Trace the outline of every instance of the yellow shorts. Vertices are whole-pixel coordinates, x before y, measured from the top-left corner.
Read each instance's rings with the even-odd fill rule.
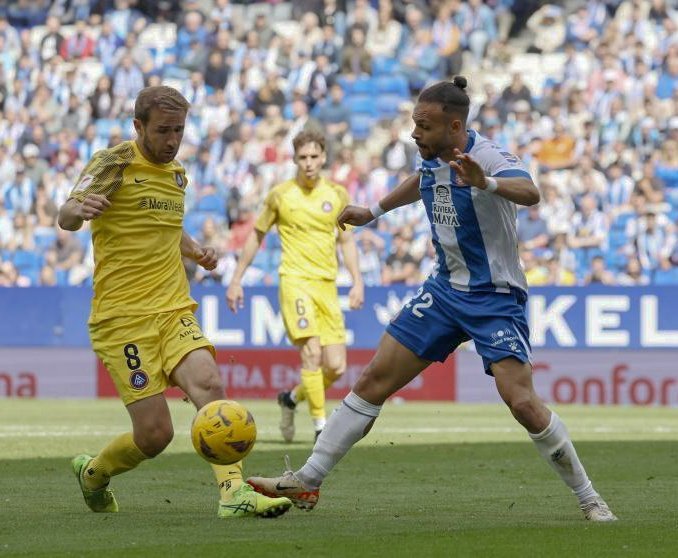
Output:
[[[187,354],[199,348],[206,347],[215,355],[215,349],[209,340],[205,338],[193,313],[193,307],[178,310],[143,316],[132,316],[108,319],[88,326],[93,349],[106,367],[125,405],[161,393],[171,385],[169,375]]]
[[[337,288],[335,281],[319,280],[308,280],[297,278],[291,278],[280,276],[279,296],[280,306],[287,333],[291,341],[296,344],[300,339],[319,336],[321,345],[346,344],[346,334],[343,316],[339,303]]]

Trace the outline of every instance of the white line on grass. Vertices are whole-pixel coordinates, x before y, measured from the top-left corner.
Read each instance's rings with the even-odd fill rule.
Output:
[[[75,429],[71,426],[56,427],[52,425],[48,428],[44,428],[34,425],[0,425],[0,438],[29,437],[73,437],[96,436],[109,436],[117,434],[120,430],[105,430],[82,427]],[[507,433],[522,432],[523,428],[517,427],[432,427],[394,428],[390,427],[380,428],[379,432],[383,434],[446,434],[481,433]],[[614,427],[604,427],[598,426],[591,428],[571,428],[572,431],[582,433],[590,432],[611,434],[620,433],[678,433],[678,427],[664,426],[642,428]],[[277,429],[259,429],[259,434],[270,435],[278,433]],[[180,435],[189,435],[189,430],[177,430],[176,433]]]

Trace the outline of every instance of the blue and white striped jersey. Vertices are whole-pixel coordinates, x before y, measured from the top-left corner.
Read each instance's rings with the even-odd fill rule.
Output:
[[[420,191],[431,226],[433,243],[437,253],[437,265],[432,275],[439,281],[447,281],[452,288],[460,291],[509,292],[511,287],[527,291],[527,283],[519,261],[516,221],[517,210],[514,203],[499,196],[474,187],[456,185],[456,172],[442,159],[426,160],[418,159],[418,167],[420,174]],[[486,176],[499,177],[530,177],[526,167],[518,157],[499,147],[473,130],[469,130],[469,139],[464,152],[469,154],[482,168]]]

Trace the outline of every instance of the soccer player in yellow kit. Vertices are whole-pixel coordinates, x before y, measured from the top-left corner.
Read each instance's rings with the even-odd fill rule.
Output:
[[[241,280],[269,229],[276,224],[281,239],[282,251],[279,292],[280,306],[288,337],[301,351],[301,383],[290,392],[281,392],[278,397],[282,415],[280,426],[284,441],[292,441],[294,434],[294,412],[297,404],[306,397],[317,438],[325,423],[325,390],[337,380],[346,369],[346,332],[337,293],[336,280],[338,266],[336,248],[338,243],[342,251],[344,263],[352,277],[353,285],[349,293],[349,304],[352,309],[361,308],[364,298],[364,287],[358,264],[357,250],[352,232],[337,228],[337,217],[349,201],[345,188],[322,177],[319,173],[326,161],[325,137],[316,130],[301,131],[293,140],[294,158],[297,168],[296,177],[272,187],[265,200],[264,207],[246,241],[226,294],[228,306],[234,312],[243,305],[244,296]]]
[[[97,152],[84,169],[68,200],[59,210],[59,225],[66,230],[78,230],[85,221],[90,221],[94,248],[94,295],[88,324],[93,349],[106,366],[131,417],[132,431],[116,437],[94,457],[83,454],[74,458],[72,464],[86,503],[94,512],[118,512],[118,503],[108,486],[111,477],[132,469],[163,451],[173,438],[173,427],[164,392],[169,385],[180,386],[197,408],[223,397],[224,389],[214,357],[214,347],[203,335],[194,315],[197,305],[190,295],[188,282],[182,262],[183,255],[207,269],[213,269],[217,263],[214,249],[201,247],[183,230],[184,196],[188,181],[183,167],[175,159],[183,134],[189,103],[177,90],[164,86],[144,88],[136,98],[134,120],[137,138]],[[286,498],[261,498],[243,483],[241,462],[228,466],[212,465],[220,491],[218,517],[225,518],[251,516],[274,517],[287,511],[292,503]]]

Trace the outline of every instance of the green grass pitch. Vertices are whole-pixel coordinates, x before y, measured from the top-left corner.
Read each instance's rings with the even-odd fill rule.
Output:
[[[423,403],[387,404],[372,432],[338,466],[324,484],[319,505],[311,513],[294,509],[278,519],[219,520],[216,516],[217,493],[210,469],[192,450],[187,432],[193,412],[188,403],[172,402],[176,438],[164,454],[133,471],[115,478],[112,484],[122,511],[117,514],[93,514],[86,509],[69,466],[71,456],[84,451],[95,453],[111,437],[130,428],[127,415],[119,401],[3,400],[0,406],[0,556],[201,557],[365,557],[532,556],[595,557],[678,556],[678,408],[583,407],[565,406],[557,409],[568,426],[589,475],[620,519],[616,524],[591,524],[583,520],[574,497],[544,462],[505,408],[498,405],[462,405]],[[244,401],[257,420],[260,439],[246,463],[246,474],[278,475],[283,469],[283,456],[288,453],[294,466],[301,465],[311,450],[311,422],[304,408],[297,413],[297,441],[289,445],[281,443],[277,429],[278,407],[271,401]]]

